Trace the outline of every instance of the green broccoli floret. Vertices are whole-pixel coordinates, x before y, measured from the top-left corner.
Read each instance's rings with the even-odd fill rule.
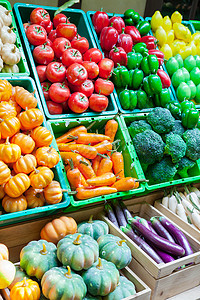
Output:
[[[162,137],[164,141],[165,143],[166,141],[166,139],[169,134],[177,134],[181,136],[181,138],[185,130],[180,120],[175,120],[175,123],[170,132],[166,134],[163,134]]]
[[[189,177],[188,170],[192,168],[197,163],[191,160],[186,157],[184,157],[179,161],[178,166],[177,173],[181,176],[179,177],[185,178]]]
[[[155,184],[173,180],[174,177],[177,171],[178,164],[176,164],[172,163],[172,161],[170,157],[164,157],[161,161],[149,166],[146,173],[146,178],[149,179],[149,183],[151,184]]]
[[[183,137],[184,141],[185,140],[187,148],[186,151],[186,157],[194,161],[198,160],[200,157],[200,130],[197,128],[189,130],[188,130],[184,132]]]
[[[142,164],[152,164],[157,161],[161,160],[164,154],[164,147],[165,145],[160,135],[155,132],[151,130],[146,130],[141,133],[138,133],[133,139],[133,144],[135,148],[137,154]]]
[[[177,134],[168,134],[166,138],[165,154],[171,155],[172,159],[172,162],[175,163],[179,162],[185,155],[186,153],[186,144],[181,137]]]
[[[174,118],[169,110],[165,108],[159,107],[155,107],[147,116],[147,120],[152,127],[154,131],[160,134],[165,133],[169,133],[175,123],[175,118]]]
[[[149,124],[144,120],[138,120],[140,121],[135,121],[131,123],[128,129],[130,136],[131,134],[132,139],[134,138],[136,134],[140,133],[146,130],[150,130],[152,129],[150,124]]]

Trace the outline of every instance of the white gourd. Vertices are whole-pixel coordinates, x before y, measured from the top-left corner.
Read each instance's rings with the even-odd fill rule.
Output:
[[[12,65],[8,65],[4,64],[3,69],[0,71],[3,73],[19,73],[19,68],[17,64]]]
[[[1,50],[3,46],[3,44],[1,38],[0,39],[0,53],[1,51]]]
[[[163,197],[162,200],[162,205],[164,205],[167,209],[169,206],[169,199],[170,195],[167,195]]]
[[[178,203],[177,206],[176,210],[176,214],[184,221],[187,223],[188,223],[188,221],[184,207],[182,203]]]
[[[0,5],[0,11],[6,12],[5,11],[7,10],[4,6]]]
[[[172,194],[169,198],[169,203],[168,207],[172,212],[176,213],[177,201],[175,196],[173,195]]]
[[[2,70],[3,66],[3,61],[1,57],[0,58],[0,72]]]
[[[6,10],[8,9],[1,11],[0,9],[0,16],[2,19],[5,26],[10,26],[12,23],[12,18],[11,13],[10,15],[11,10]]]
[[[5,64],[10,65],[18,64],[20,60],[21,56],[21,54],[19,50],[16,46],[12,44],[7,43],[5,44],[4,44],[2,48],[1,53],[0,53]]]
[[[13,29],[12,31],[13,27],[11,28],[7,26],[3,26],[1,29],[1,31],[0,36],[3,43],[4,44],[8,43],[11,44],[15,44],[16,40],[16,35],[13,31]]]

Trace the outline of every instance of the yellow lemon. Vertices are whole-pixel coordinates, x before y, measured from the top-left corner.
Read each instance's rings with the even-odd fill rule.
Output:
[[[172,28],[172,23],[169,17],[170,16],[165,16],[163,19],[163,26],[162,24],[163,29],[167,32],[171,30]]]
[[[181,23],[182,21],[182,15],[177,11],[176,11],[171,15],[171,19],[172,23]]]
[[[160,12],[161,11],[156,11],[153,15],[151,19],[151,26],[153,31],[155,32],[158,27],[163,25],[163,18]]]
[[[162,26],[159,26],[156,31],[155,34],[155,36],[158,41],[158,45],[163,46],[167,41],[167,35],[165,31]]]

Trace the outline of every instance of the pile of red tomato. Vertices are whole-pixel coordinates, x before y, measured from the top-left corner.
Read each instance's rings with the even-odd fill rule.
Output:
[[[89,42],[85,37],[81,37],[77,32],[77,28],[75,24],[70,23],[69,19],[62,13],[58,14],[53,18],[53,23],[50,19],[49,13],[44,8],[36,8],[31,12],[30,19],[30,23],[23,24],[24,26],[28,40],[34,46],[33,55],[34,59],[37,64],[37,71],[43,90],[46,101],[50,114],[59,114],[72,112],[77,113],[82,113],[89,109],[96,112],[101,112],[107,109],[109,101],[108,96],[114,91],[114,84],[108,79],[112,74],[114,64],[112,60],[107,58],[103,59],[101,51],[95,48],[89,49]]]

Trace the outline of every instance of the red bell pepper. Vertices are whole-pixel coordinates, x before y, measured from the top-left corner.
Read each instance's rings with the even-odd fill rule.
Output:
[[[133,43],[134,45],[140,42],[141,41],[141,37],[140,33],[136,27],[132,26],[126,26],[125,29],[125,33],[130,35],[132,38]]]
[[[157,46],[158,41],[157,40],[154,36],[150,36],[151,35],[147,36],[144,36],[141,38],[141,42],[145,43],[147,47],[148,50],[153,49],[155,49]]]
[[[125,28],[125,24],[123,19],[120,17],[114,16],[110,19],[109,26],[113,26],[118,32],[118,34],[121,34],[122,33],[122,29]]]
[[[159,66],[162,66],[164,62],[164,59],[160,58],[157,58],[159,63]]]
[[[94,26],[95,30],[97,34],[100,34],[103,28],[109,26],[109,18],[106,12],[98,11],[96,11],[94,15],[92,17],[92,22]]]
[[[116,66],[117,68],[118,64],[125,66],[127,65],[127,55],[124,49],[120,47],[115,47],[114,45],[114,48],[110,51],[109,56],[110,59],[113,60],[115,68]]]
[[[132,51],[133,44],[131,36],[129,34],[125,34],[124,31],[124,29],[122,29],[122,33],[119,35],[117,45],[115,46],[120,47],[121,47],[126,51],[124,52],[128,53]]]
[[[157,74],[160,78],[162,83],[162,88],[169,88],[171,84],[171,82],[170,78],[166,72],[164,70],[158,69]]]
[[[103,50],[110,51],[115,44],[116,46],[116,44],[118,40],[118,33],[116,29],[111,26],[109,27],[104,27],[101,32],[100,37],[100,44]]]
[[[157,49],[151,49],[148,51],[149,55],[156,55],[158,59],[159,58],[162,58],[164,61],[164,56],[163,52]]]

